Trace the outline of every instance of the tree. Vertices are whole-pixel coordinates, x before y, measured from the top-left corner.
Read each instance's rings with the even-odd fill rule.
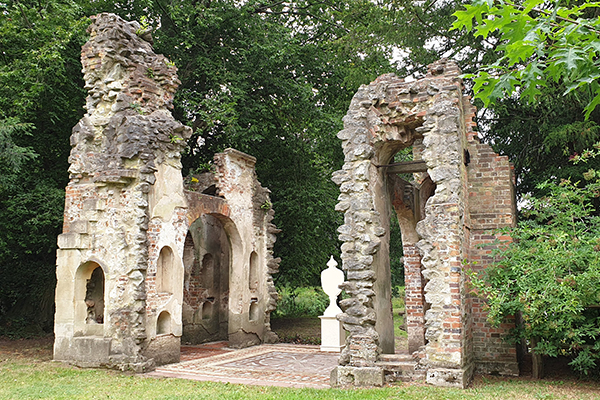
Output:
[[[600,20],[596,17],[600,2],[587,1],[576,3],[558,1],[550,3],[540,0],[528,0],[520,4],[502,0],[496,1],[476,0],[471,4],[465,5],[465,9],[455,12],[456,20],[452,28],[457,29],[465,28],[469,32],[474,30],[476,36],[497,41],[497,50],[503,54],[498,60],[469,77],[474,79],[476,97],[482,100],[486,106],[496,99],[512,96],[516,92],[520,98],[533,102],[551,82],[565,84],[565,94],[577,91],[588,97],[585,109],[586,120],[600,102],[600,63],[597,58],[600,53],[600,41],[598,37]]]
[[[554,357],[565,355],[572,357],[571,365],[574,370],[586,374],[599,371],[600,349],[600,305],[600,217],[595,212],[594,202],[599,198],[600,182],[594,169],[585,175],[589,180],[586,186],[581,187],[566,179],[559,183],[547,182],[541,185],[548,195],[540,198],[528,198],[529,203],[523,212],[527,219],[509,232],[513,241],[495,253],[498,261],[486,269],[483,276],[473,277],[472,281],[479,294],[485,296],[489,310],[488,319],[497,326],[511,316],[521,314],[523,323],[512,330],[512,339],[518,342],[526,340],[531,344],[535,353]]]
[[[31,136],[32,124],[21,123],[15,118],[8,118],[0,121],[0,194],[7,191],[14,189],[18,176],[24,164],[38,157],[31,147],[21,147],[14,142],[21,141],[22,136]]]
[[[48,330],[52,325],[55,280],[54,271],[56,248],[56,237],[62,228],[62,211],[64,204],[64,188],[68,180],[69,137],[71,129],[83,113],[84,93],[79,61],[80,47],[85,42],[85,29],[89,22],[75,2],[67,0],[53,0],[42,2],[16,1],[0,2],[0,151],[0,271],[0,327],[10,325],[10,331],[15,332],[31,321]]]
[[[547,88],[543,88],[536,101],[531,104],[513,96],[499,99],[481,114],[479,120],[482,129],[479,133],[483,140],[493,145],[495,151],[508,156],[514,167],[518,197],[528,194],[542,195],[546,194],[538,185],[550,179],[556,180],[570,179],[574,182],[583,182],[583,175],[590,167],[600,168],[600,159],[592,159],[586,164],[573,164],[569,159],[589,148],[600,139],[599,112],[594,112],[586,121],[582,111],[587,103],[573,92],[563,97],[564,86],[550,83]]]

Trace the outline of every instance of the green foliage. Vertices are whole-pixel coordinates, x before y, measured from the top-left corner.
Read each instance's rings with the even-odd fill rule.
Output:
[[[68,178],[69,137],[71,129],[83,113],[82,106],[85,96],[81,75],[80,50],[86,39],[85,30],[90,20],[83,17],[83,9],[73,0],[51,0],[46,2],[12,1],[0,3],[0,149],[0,277],[0,325],[13,330],[15,334],[24,333],[23,326],[34,324],[47,330],[52,327],[55,274],[56,238],[62,226],[62,210],[64,206],[64,189]]]
[[[0,194],[14,185],[17,180],[18,174],[25,163],[36,158],[38,156],[31,147],[22,147],[14,143],[25,136],[31,136],[32,124],[21,123],[15,118],[8,118],[0,121]]]
[[[476,0],[471,4],[466,4],[464,10],[460,10],[455,13],[454,29],[463,29],[485,39],[492,39],[502,56],[495,62],[467,77],[473,78],[475,95],[487,106],[497,99],[511,96],[518,87],[518,97],[533,103],[542,92],[543,88],[553,83],[562,82],[566,87],[565,94],[578,91],[588,96],[585,108],[586,120],[600,102],[600,86],[597,81],[600,76],[600,67],[598,59],[600,52],[600,41],[598,37],[600,22],[596,14],[600,3],[592,1],[581,2],[530,0],[517,4],[503,0],[499,1]]]
[[[404,318],[405,314],[405,286],[401,286],[392,286],[392,309],[394,328],[394,335],[398,341],[399,338],[406,338],[407,336],[406,327]],[[395,346],[398,348],[398,345]]]
[[[401,233],[397,218],[394,212],[390,222],[390,251],[389,249],[390,264],[392,295],[397,298],[399,295],[398,289],[404,286],[405,277],[404,276],[404,263]]]
[[[272,314],[274,318],[287,318],[310,317],[317,317],[323,314],[329,303],[329,297],[322,291],[321,287],[298,287],[293,289],[288,286],[277,287],[279,295],[277,308]]]
[[[586,165],[575,165],[569,161],[569,158],[581,153],[600,139],[600,131],[599,127],[600,115],[595,111],[588,120],[584,120],[583,112],[586,102],[574,93],[562,97],[563,87],[554,83],[543,89],[536,103],[525,103],[513,97],[497,100],[492,109],[483,114],[479,121],[484,128],[480,135],[486,142],[493,144],[494,149],[504,155],[508,155],[515,168],[518,195],[540,193],[538,185],[549,179],[570,179],[578,181],[583,180],[583,173],[591,167],[600,169],[600,159],[593,159]]]
[[[523,214],[527,219],[509,232],[514,242],[505,244],[495,253],[498,261],[492,266],[487,268],[483,276],[473,278],[473,282],[479,294],[485,296],[489,309],[489,320],[498,325],[511,316],[521,313],[523,324],[512,332],[513,339],[531,341],[535,339],[537,343],[534,352],[548,356],[569,355],[573,357],[571,365],[575,370],[585,374],[596,371],[600,353],[600,285],[600,219],[594,206],[598,199],[600,191],[600,181],[595,177],[582,187],[565,179],[559,183],[546,182],[539,188],[549,194],[540,198],[529,197]]]
[[[30,319],[19,317],[0,318],[0,338],[8,338],[12,340],[19,339],[28,339],[40,337],[47,335],[39,324],[33,324]]]

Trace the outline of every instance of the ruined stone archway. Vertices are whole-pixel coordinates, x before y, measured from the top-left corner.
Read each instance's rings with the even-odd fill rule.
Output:
[[[500,329],[489,335],[491,328],[483,323],[485,317],[466,291],[463,264],[474,261],[480,269],[490,260],[474,244],[492,243],[495,237],[488,230],[513,225],[515,216],[510,164],[505,157],[499,157],[486,145],[480,144],[473,128],[474,108],[462,93],[463,87],[456,64],[445,59],[430,65],[426,78],[408,83],[392,75],[383,75],[370,85],[361,87],[354,97],[344,121],[344,129],[339,133],[345,156],[343,169],[334,173],[333,179],[341,187],[337,210],[344,212],[344,224],[339,228],[343,265],[348,279],[342,286],[351,297],[340,303],[344,313],[339,316],[349,334],[334,376],[339,384],[383,384],[385,365],[379,361],[382,353],[390,352],[389,271],[389,209],[394,205],[404,226],[403,236],[412,233],[406,242],[413,267],[414,295],[426,300],[414,310],[416,334],[425,340],[417,355],[420,361],[417,367],[426,374],[427,381],[432,384],[465,387],[476,370],[514,374],[516,369],[515,351],[500,338],[506,333]],[[413,143],[414,164],[402,166],[405,172],[428,173],[421,177],[423,193],[412,197],[424,204],[409,207],[403,192],[407,185],[389,175],[391,155],[407,143]],[[489,201],[496,195],[502,202]]]
[[[183,316],[183,323],[184,327],[182,341],[187,344],[195,344],[220,340],[229,340],[229,328],[230,310],[229,295],[231,286],[230,277],[240,274],[234,269],[239,265],[243,246],[240,242],[240,238],[234,223],[221,214],[204,214],[191,224],[186,240],[186,246],[190,246],[193,256],[189,257],[185,265]],[[232,326],[233,333],[237,330]]]

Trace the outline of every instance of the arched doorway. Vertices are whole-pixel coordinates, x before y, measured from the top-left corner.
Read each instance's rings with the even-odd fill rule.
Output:
[[[206,214],[198,218],[190,227],[184,243],[184,269],[183,320],[183,329],[182,344],[197,344],[211,341],[228,340],[229,302],[229,287],[231,256],[230,240],[220,219],[210,214]]]
[[[424,316],[427,307],[424,296],[425,281],[421,273],[421,257],[415,244],[420,240],[416,227],[417,223],[425,217],[425,203],[435,190],[435,185],[427,173],[427,167],[423,161],[418,160],[422,147],[422,138],[414,129],[420,125],[408,125],[402,128],[405,135],[401,140],[388,140],[375,149],[375,153],[372,159],[377,169],[377,177],[372,180],[372,186],[375,209],[380,215],[380,222],[386,233],[382,236],[379,251],[374,254],[373,268],[377,278],[374,283],[376,319],[375,329],[379,336],[379,344],[384,354],[392,354],[398,351],[412,353],[425,344],[425,323]],[[399,322],[394,319],[392,304],[392,273],[390,263],[390,250],[403,253],[404,293],[404,328],[408,336],[406,346],[395,346],[395,331]],[[390,242],[391,224],[398,224],[400,231],[400,241]]]

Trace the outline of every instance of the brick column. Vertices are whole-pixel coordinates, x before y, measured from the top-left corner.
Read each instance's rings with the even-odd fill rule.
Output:
[[[405,323],[408,336],[408,351],[411,353],[418,351],[421,346],[425,345],[424,311],[424,295],[423,290],[424,284],[421,272],[421,257],[418,250],[414,244],[403,244],[404,259],[405,293]]]

